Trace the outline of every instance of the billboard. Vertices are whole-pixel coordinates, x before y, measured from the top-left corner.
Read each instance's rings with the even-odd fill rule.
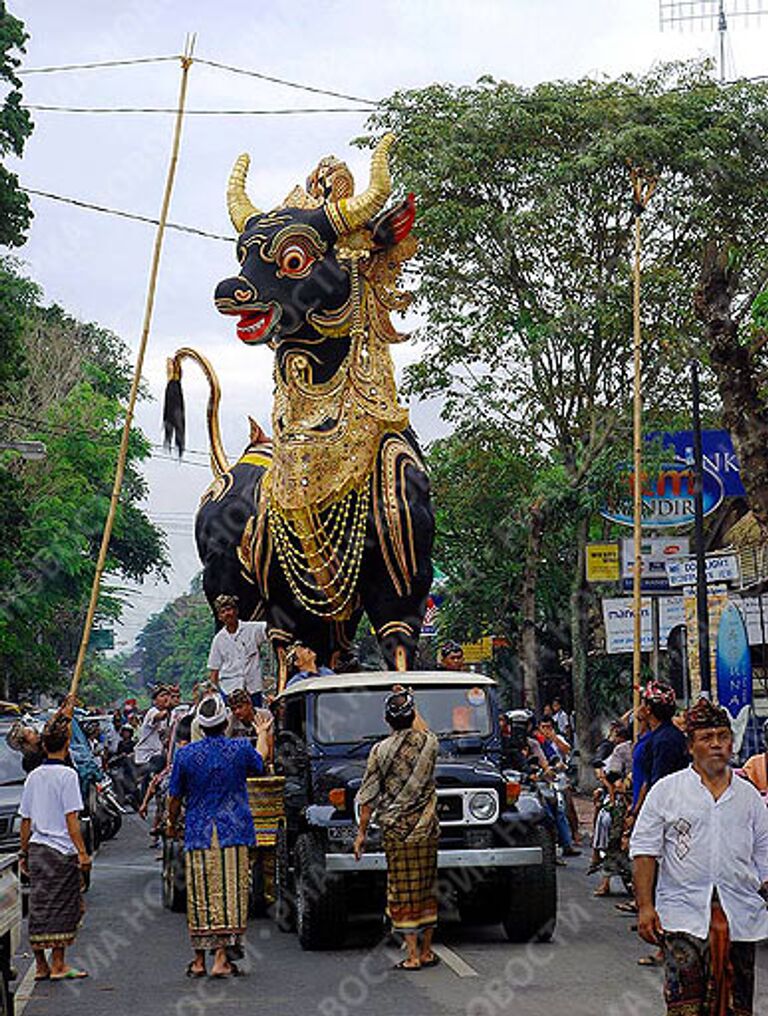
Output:
[[[692,525],[695,519],[694,498],[694,471],[691,465],[683,461],[676,461],[663,464],[654,476],[644,473],[640,476],[641,490],[641,528],[654,529]],[[626,465],[620,469],[621,481],[620,492],[613,504],[606,505],[601,511],[602,516],[617,524],[631,527],[634,523],[634,507],[635,474],[631,467]],[[718,475],[705,468],[703,472],[703,494],[704,516],[709,515],[719,507],[725,495],[723,484]]]

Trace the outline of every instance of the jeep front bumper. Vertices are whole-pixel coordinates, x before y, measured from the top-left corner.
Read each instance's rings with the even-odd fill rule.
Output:
[[[437,861],[438,869],[469,868],[497,868],[539,865],[543,863],[543,850],[539,847],[500,847],[483,849],[452,849],[438,850]],[[326,854],[326,870],[330,872],[350,872],[387,871],[386,857],[383,852],[364,853],[360,861],[356,861],[353,854],[339,853]]]

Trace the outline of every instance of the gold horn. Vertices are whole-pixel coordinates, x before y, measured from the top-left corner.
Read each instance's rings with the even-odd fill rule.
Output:
[[[260,210],[254,206],[247,195],[245,185],[250,162],[249,154],[241,154],[236,161],[230,175],[227,188],[227,207],[232,222],[238,233],[242,232],[248,220],[255,215],[261,214]]]
[[[373,153],[371,161],[370,182],[366,191],[359,195],[336,202],[335,207],[339,213],[338,217],[346,227],[346,232],[351,232],[376,215],[384,206],[391,193],[391,180],[389,168],[389,153],[396,139],[394,134],[388,133],[380,140]]]

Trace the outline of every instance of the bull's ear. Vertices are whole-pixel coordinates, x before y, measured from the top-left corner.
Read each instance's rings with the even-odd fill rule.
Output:
[[[379,247],[390,247],[399,243],[407,237],[411,230],[415,220],[416,207],[414,194],[410,193],[404,201],[379,215],[373,223],[373,243]]]

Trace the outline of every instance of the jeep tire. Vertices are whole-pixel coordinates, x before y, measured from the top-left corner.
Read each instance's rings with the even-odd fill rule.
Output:
[[[277,832],[275,867],[275,890],[274,920],[278,930],[284,933],[289,933],[295,930],[295,904],[293,883],[291,879],[287,831],[284,825],[280,825]]]
[[[344,940],[347,922],[343,877],[326,872],[322,833],[311,830],[298,836],[296,847],[295,887],[296,925],[300,944],[304,950],[316,950],[338,948]]]
[[[164,836],[163,841],[162,876],[162,900],[164,908],[174,912],[184,912],[186,908],[186,875],[183,849],[180,841]]]
[[[552,937],[556,923],[557,909],[556,859],[554,838],[544,826],[538,826],[528,833],[525,840],[525,846],[540,846],[543,854],[543,864],[508,869],[507,877],[508,893],[507,912],[502,922],[508,941],[519,943],[531,941],[548,942]]]

